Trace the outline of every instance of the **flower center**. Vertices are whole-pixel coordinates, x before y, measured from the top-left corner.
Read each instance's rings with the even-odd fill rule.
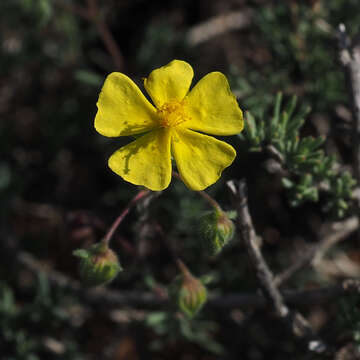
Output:
[[[175,101],[171,101],[164,104],[157,110],[160,120],[161,127],[174,127],[184,122],[190,118],[185,114],[184,107],[184,102]]]

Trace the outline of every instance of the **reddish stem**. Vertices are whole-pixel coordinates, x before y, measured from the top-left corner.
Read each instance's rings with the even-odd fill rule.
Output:
[[[136,196],[130,201],[126,207],[114,222],[103,239],[102,242],[108,246],[110,241],[116,230],[121,223],[124,219],[131,209],[131,208],[135,206],[137,202],[150,194],[150,190],[140,190],[142,191],[138,192]]]
[[[87,20],[95,24],[99,35],[107,50],[111,56],[115,66],[115,70],[124,71],[124,67],[125,62],[122,53],[109,28],[106,22],[101,18],[99,9],[98,4],[96,0],[87,0],[87,7],[79,6],[68,3],[63,0],[56,0],[57,4],[68,11],[74,14],[78,15]]]
[[[56,4],[66,10],[74,14],[78,15],[83,18],[89,21],[91,20],[89,14],[88,10],[85,7],[74,4],[69,3],[65,0],[56,0]]]
[[[96,26],[99,34],[107,50],[110,54],[113,60],[115,66],[115,70],[119,70],[119,71],[124,69],[124,61],[123,56],[119,48],[117,43],[114,38],[106,23],[100,15],[100,10],[98,6],[97,0],[87,0],[88,7],[88,11],[90,18]]]
[[[201,196],[213,207],[217,210],[220,210],[221,212],[221,208],[220,206],[215,199],[212,198],[209,194],[204,191],[196,191],[196,193],[197,193]],[[174,177],[182,181],[180,174],[174,171],[172,173]]]
[[[209,194],[204,191],[198,191],[199,195],[203,197],[207,202],[217,210],[221,210],[221,208],[220,206],[215,199],[212,198]]]
[[[176,258],[176,263],[179,269],[184,276],[186,278],[190,278],[188,277],[192,278],[192,276],[189,270],[186,266],[182,261],[182,260],[178,258],[177,260]]]

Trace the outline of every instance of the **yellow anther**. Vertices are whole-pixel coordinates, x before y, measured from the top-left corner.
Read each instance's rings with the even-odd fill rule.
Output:
[[[157,111],[158,114],[160,118],[160,122],[162,127],[174,127],[184,122],[190,118],[185,114],[183,102],[173,101],[172,101],[162,105]]]

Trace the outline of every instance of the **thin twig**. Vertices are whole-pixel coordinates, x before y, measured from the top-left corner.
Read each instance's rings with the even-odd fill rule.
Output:
[[[345,25],[341,23],[338,27],[338,43],[340,55],[340,60],[345,72],[347,78],[352,107],[353,122],[354,158],[355,175],[359,183],[360,181],[360,42],[358,38],[352,44],[347,35]]]
[[[170,243],[168,238],[167,238],[166,234],[160,225],[161,224],[156,223],[154,226],[156,231],[159,235],[159,237],[165,247],[168,251],[171,257],[171,260],[175,263],[176,263],[179,257],[172,243]]]
[[[318,250],[316,252],[312,262],[314,265],[320,262],[328,250],[340,241],[344,239],[358,228],[359,224],[359,220],[354,216],[341,222],[334,223],[332,227],[335,232],[331,233],[320,242]]]
[[[256,235],[249,212],[247,202],[247,197],[245,194],[245,182],[239,182],[238,189],[234,188],[235,184],[233,182],[231,188],[236,199],[237,209],[238,214],[237,221],[241,234],[242,240],[243,240],[253,265],[257,273],[260,284],[265,296],[273,306],[279,317],[285,318],[289,312],[288,308],[284,303],[280,293],[273,284],[273,276],[265,261],[257,244]]]
[[[355,177],[357,181],[360,185],[360,36],[352,43],[351,42],[347,35],[345,25],[343,24],[339,24],[337,33],[340,61],[343,67],[346,77],[352,106],[353,128],[353,139],[354,167]],[[360,209],[360,198],[356,198],[358,209]],[[358,239],[360,242],[360,228],[358,231]],[[358,216],[360,220],[360,212]]]
[[[159,293],[136,291],[112,290],[106,287],[90,288],[86,288],[79,282],[55,270],[46,267],[31,254],[14,248],[12,252],[17,264],[25,268],[35,275],[43,273],[51,284],[54,286],[66,289],[77,295],[84,302],[95,306],[124,307],[149,309],[156,308],[163,308],[168,304],[169,300],[167,296],[159,296]],[[347,279],[336,285],[309,290],[287,290],[281,291],[285,301],[290,305],[304,305],[323,304],[343,296],[360,293],[360,280],[356,279]],[[266,298],[260,294],[242,293],[240,294],[229,294],[210,298],[206,306],[210,308],[220,308],[224,309],[241,308],[264,308],[268,306],[268,302]]]
[[[285,290],[281,291],[284,301],[291,306],[304,306],[324,304],[339,298],[353,294],[360,294],[360,280],[356,279],[347,279],[338,284],[309,290]],[[213,307],[228,308],[244,307],[263,308],[268,306],[268,302],[266,298],[260,294],[230,294],[217,297],[209,300],[209,306]]]
[[[115,70],[120,71],[124,71],[125,65],[124,57],[107,24],[104,20],[100,13],[100,10],[98,6],[97,0],[87,0],[87,6],[86,8],[72,4],[64,0],[56,0],[57,4],[66,10],[72,13],[81,17],[86,20],[94,23],[97,29],[98,33],[108,52],[111,56],[114,64]]]
[[[119,47],[112,34],[107,24],[103,18],[100,14],[100,10],[98,6],[97,0],[87,0],[88,8],[89,13],[91,17],[97,28],[99,34],[107,50],[112,57],[115,66],[115,70],[124,71],[124,59]]]
[[[79,15],[80,17],[89,21],[91,21],[91,18],[89,12],[87,11],[89,10],[84,7],[74,4],[73,5],[70,1],[62,0],[56,0],[56,4],[66,10],[76,15]]]
[[[209,40],[214,37],[225,33],[230,31],[243,29],[249,26],[252,20],[252,12],[249,8],[241,11],[235,11],[228,14],[220,15],[212,18],[206,21],[195,26],[188,31],[187,36],[187,41],[190,46],[196,46]]]
[[[277,150],[275,146],[270,144],[271,145],[266,146],[266,151],[271,157],[273,159],[276,161],[283,167],[285,164],[284,156]]]
[[[333,246],[339,242],[345,239],[353,232],[357,229],[358,225],[358,221],[357,217],[353,216],[343,221],[331,224],[331,232],[326,236],[317,244],[313,246],[309,249],[297,257],[297,260],[285,270],[279,274],[275,276],[274,280],[274,284],[278,287],[282,285],[292,277],[295,273],[308,265],[312,263],[318,263],[322,258],[327,251]]]
[[[324,343],[315,337],[310,325],[304,317],[299,313],[294,311],[290,311],[285,302],[283,296],[274,284],[274,277],[263,256],[257,243],[256,238],[257,238],[249,211],[247,202],[246,187],[245,180],[240,180],[237,185],[234,181],[227,182],[227,184],[232,193],[237,213],[237,222],[241,235],[241,237],[248,252],[251,263],[256,271],[260,286],[267,300],[272,306],[280,318],[283,319],[292,332],[295,338],[308,340],[307,345],[310,350],[310,342],[317,344],[315,351],[324,352],[327,348]]]

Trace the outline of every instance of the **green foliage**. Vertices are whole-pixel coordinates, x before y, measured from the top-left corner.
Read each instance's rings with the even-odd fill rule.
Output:
[[[287,94],[292,93],[294,88],[301,91],[303,104],[311,104],[313,111],[328,111],[329,104],[343,103],[348,101],[342,69],[336,62],[337,50],[334,33],[339,23],[345,23],[352,37],[358,32],[358,25],[360,20],[359,5],[358,0],[323,0],[310,3],[303,1],[271,1],[268,6],[261,6],[256,9],[254,18],[258,41],[256,45],[266,54],[266,60],[259,62],[250,59],[240,68],[232,67],[230,73],[232,87],[241,100],[241,104],[246,108],[251,110],[254,115],[258,116],[271,104],[273,92],[281,89]]]
[[[212,334],[218,330],[218,325],[214,322],[201,319],[194,319],[190,320],[184,316],[176,316],[173,312],[163,311],[157,311],[148,315],[148,316],[145,322],[147,326],[151,327],[159,337],[151,343],[151,350],[156,351],[161,350],[167,344],[179,339],[179,338],[196,344],[208,351],[214,354],[219,355],[223,354],[225,351],[221,344],[217,342]]]
[[[47,24],[50,20],[53,14],[52,0],[20,0],[21,5],[25,11],[27,13],[33,16],[35,19],[39,27],[41,27]]]
[[[335,209],[338,217],[343,217],[347,212],[349,208],[349,204],[346,200],[351,198],[354,187],[356,182],[349,172],[345,172],[337,176],[330,177],[330,189],[333,189],[328,195],[327,208],[331,210]]]
[[[290,190],[290,204],[295,207],[300,205],[306,201],[314,201],[314,202],[318,201],[318,190],[316,186],[314,186],[313,176],[308,173],[302,175],[298,181],[299,182],[294,182],[287,178],[283,178],[282,181],[284,187]]]
[[[63,309],[60,298],[63,298],[51,293],[47,280],[41,275],[39,275],[37,286],[37,294],[33,301],[23,306],[19,306],[10,287],[4,283],[0,283],[0,322],[1,342],[1,355],[4,359],[25,360],[37,360],[45,357],[50,359],[53,357],[46,348],[41,337],[57,336],[57,332],[69,326],[70,317]],[[69,336],[64,334],[62,341],[64,348],[64,352],[62,355],[64,359],[79,360],[80,358],[73,336]]]
[[[184,38],[184,34],[165,21],[153,24],[147,28],[137,55],[137,61],[140,67],[147,73],[157,67],[161,66],[169,61],[169,59],[187,57],[188,48]],[[183,53],[183,56],[179,55]]]
[[[282,93],[277,93],[273,113],[269,120],[265,117],[255,118],[250,112],[246,112],[246,117],[244,131],[238,135],[241,140],[246,142],[250,151],[262,151],[267,152],[280,163],[283,169],[288,172],[289,176],[283,177],[282,181],[285,188],[289,190],[289,197],[291,206],[298,206],[307,201],[318,201],[320,189],[327,194],[326,210],[332,212],[338,217],[343,217],[349,207],[348,203],[351,198],[353,188],[356,182],[349,173],[341,173],[337,170],[339,166],[333,156],[326,156],[321,147],[325,141],[325,137],[300,137],[300,131],[305,121],[305,117],[309,112],[309,108],[296,110],[297,99],[294,95],[282,110]]]
[[[0,307],[1,331],[5,344],[12,349],[13,354],[16,354],[17,359],[25,359],[34,360],[39,359],[34,353],[38,346],[37,341],[31,338],[25,329],[18,329],[16,325],[16,320],[19,315],[15,302],[13,294],[10,288],[3,284],[0,285]]]
[[[360,299],[358,295],[354,295],[348,297],[344,299],[339,300],[338,305],[339,310],[336,318],[338,327],[347,333],[350,332],[351,336],[352,336],[353,340],[360,351],[360,314],[359,303]]]
[[[86,70],[79,70],[75,72],[75,78],[86,85],[95,86],[93,87],[99,88],[102,84],[104,80],[104,78],[94,72]]]

